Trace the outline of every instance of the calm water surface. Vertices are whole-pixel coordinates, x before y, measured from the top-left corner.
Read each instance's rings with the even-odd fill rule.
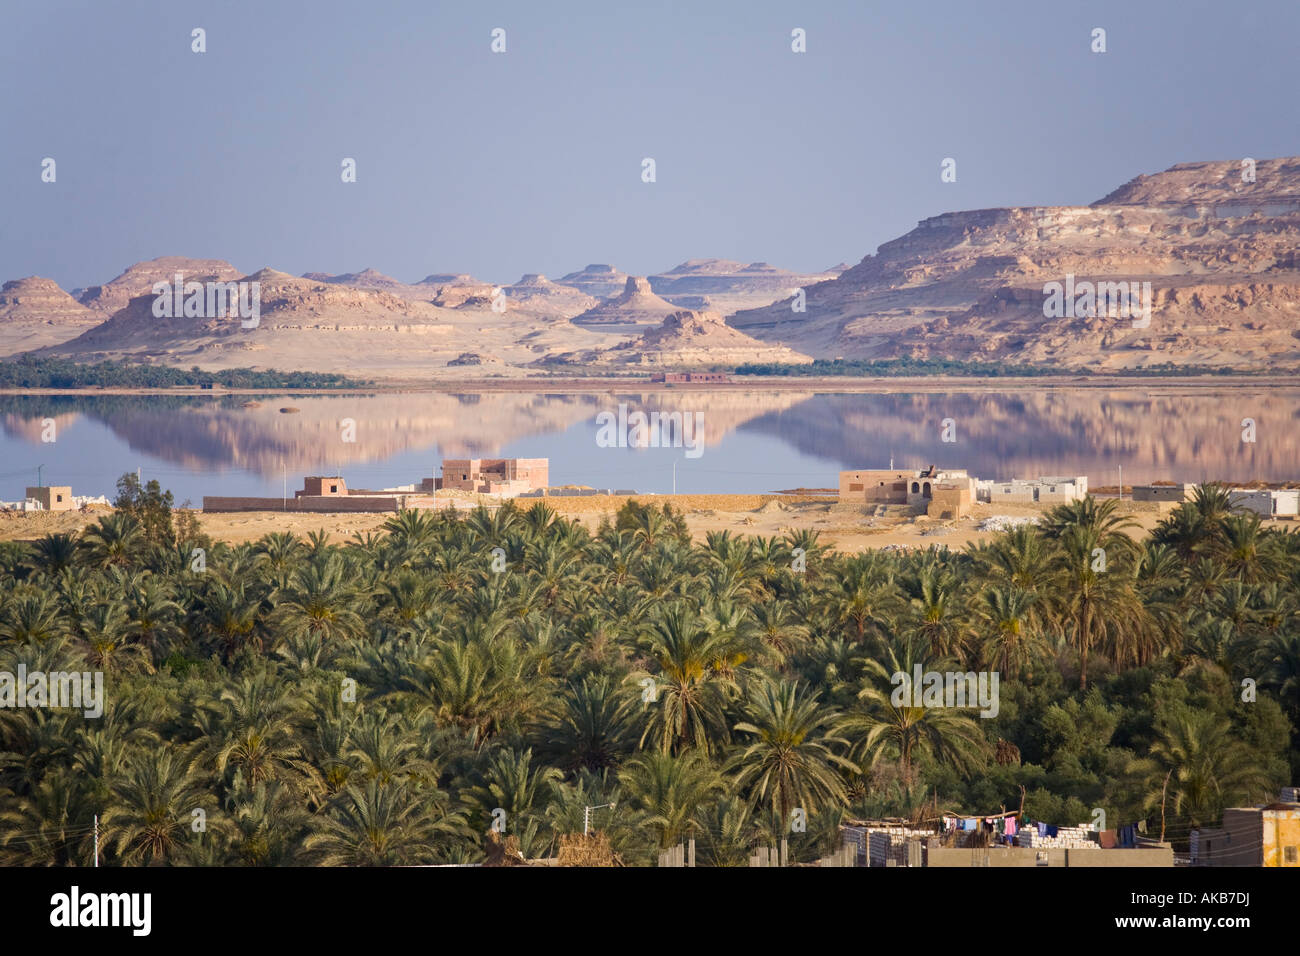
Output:
[[[1300,390],[1229,386],[1115,390],[1057,388],[885,394],[752,390],[580,393],[432,393],[302,397],[268,396],[0,396],[0,500],[16,501],[41,470],[44,483],[73,485],[74,494],[112,494],[117,476],[136,469],[197,504],[204,494],[276,495],[300,487],[303,474],[342,473],[352,487],[393,487],[436,475],[445,457],[549,457],[552,482],[662,492],[685,492],[757,492],[799,487],[834,487],[840,469],[938,464],[988,478],[1086,474],[1094,487],[1115,484],[1121,466],[1125,483],[1163,479],[1196,481],[1300,478]],[[623,402],[632,410],[703,412],[704,454],[690,459],[683,448],[599,448],[596,415]],[[1256,442],[1241,441],[1245,417],[1255,420]],[[953,419],[956,442],[941,441],[944,419]],[[355,422],[355,441],[344,441],[347,418]],[[53,420],[55,442],[41,441]]]

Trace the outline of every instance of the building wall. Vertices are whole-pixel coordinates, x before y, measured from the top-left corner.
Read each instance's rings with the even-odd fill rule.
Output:
[[[1284,808],[1283,807],[1265,808],[1262,812],[1263,867],[1300,868],[1300,806]]]
[[[1263,517],[1296,517],[1300,511],[1300,490],[1273,490],[1231,489],[1228,494],[1234,507],[1252,511]]]
[[[692,373],[656,373],[651,376],[651,382],[678,383],[725,383],[730,381],[728,373],[714,372],[694,372]]]
[[[1272,495],[1266,490],[1261,491],[1241,489],[1234,489],[1229,491],[1229,498],[1233,507],[1254,512],[1263,517],[1271,517],[1273,512]]]
[[[75,506],[72,500],[72,491],[70,486],[39,486],[39,487],[26,487],[26,497],[38,500],[44,509],[50,511],[68,511],[75,510]]]
[[[304,479],[304,487],[302,491],[295,492],[295,496],[345,496],[349,494],[344,478],[336,476],[309,476]]]
[[[1279,803],[1264,807],[1232,808],[1224,810],[1222,827],[1216,828],[1202,828],[1197,835],[1196,863],[1216,867],[1255,866],[1300,868],[1300,804]]]
[[[317,496],[299,495],[286,502],[281,498],[204,496],[202,510],[206,512],[287,511],[322,513],[374,513],[399,511],[402,506],[418,507],[418,496],[397,495],[389,496],[343,496],[333,495]]]
[[[511,493],[507,492],[490,492],[491,482],[506,483],[519,482],[518,490],[534,490],[549,487],[549,460],[544,458],[520,459],[445,459],[442,466],[443,474],[439,487],[479,493]]]
[[[1001,502],[1020,504],[1028,504],[1037,502],[1054,504],[1083,499],[1087,496],[1087,476],[1069,477],[1044,477],[1036,479],[1016,479],[1006,482],[978,482],[976,497],[994,504]]]
[[[1300,490],[1277,490],[1272,493],[1275,505],[1275,517],[1295,517],[1300,515]]]
[[[960,519],[970,513],[974,499],[974,481],[968,478],[965,482],[954,481],[936,484],[933,489],[933,496],[928,505],[927,514],[931,517]]]
[[[938,847],[931,843],[927,849],[927,865],[933,867],[971,867],[976,866],[999,867],[1174,867],[1173,847],[1110,849],[1083,849],[1014,847],[996,846],[983,849]]]
[[[907,504],[911,482],[918,480],[915,471],[905,470],[857,470],[839,472],[839,497],[841,503],[868,504]]]
[[[1193,485],[1184,483],[1176,485],[1149,485],[1132,487],[1132,501],[1181,502],[1190,499],[1194,489]]]

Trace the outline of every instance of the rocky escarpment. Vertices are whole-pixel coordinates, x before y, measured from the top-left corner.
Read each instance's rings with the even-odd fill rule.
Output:
[[[1089,207],[1023,207],[951,213],[927,219],[835,279],[809,287],[803,313],[792,300],[731,316],[733,326],[765,340],[790,344],[820,356],[883,358],[910,356],[1037,362],[1111,368],[1167,363],[1287,367],[1300,363],[1300,278],[1295,254],[1300,244],[1300,160],[1288,159],[1257,162],[1254,183],[1243,182],[1240,161],[1187,164],[1137,179]],[[1150,316],[1052,315],[1047,302],[1049,284],[1069,281],[1150,289]]]
[[[557,283],[572,287],[596,299],[605,299],[617,295],[626,285],[628,275],[607,264],[589,264],[584,269],[567,274],[559,279]]]
[[[610,298],[574,317],[571,322],[579,326],[589,326],[630,331],[659,324],[668,316],[677,311],[677,307],[654,293],[645,277],[628,277],[623,290],[619,295]]]
[[[53,280],[34,276],[6,282],[0,290],[0,355],[7,355],[51,345],[72,338],[101,321],[103,317],[80,304]]]
[[[695,368],[714,365],[731,366],[749,362],[801,363],[809,361],[808,357],[789,349],[760,342],[728,326],[719,313],[680,310],[667,316],[661,324],[638,338],[604,350],[590,350],[562,355],[551,359],[551,363],[592,366],[633,366],[655,368]]]
[[[224,260],[194,258],[178,256],[165,256],[132,264],[118,276],[107,283],[75,291],[75,296],[84,306],[107,316],[126,306],[131,298],[149,293],[155,284],[161,282],[173,283],[178,272],[185,281],[234,281],[240,278],[240,271]]]
[[[761,262],[746,264],[724,259],[707,258],[689,260],[664,273],[648,276],[650,285],[656,294],[681,307],[694,308],[707,301],[710,309],[727,313],[762,306],[787,297],[796,289],[806,287],[833,278],[834,273],[800,274]]]
[[[521,309],[539,315],[566,318],[578,315],[597,305],[597,299],[571,286],[555,283],[540,274],[526,274],[516,283],[504,288],[507,300],[514,303]]]
[[[157,297],[151,293],[135,297],[109,319],[58,347],[59,354],[76,355],[96,352],[160,356],[219,348],[266,349],[277,345],[280,334],[291,331],[387,331],[407,326],[428,326],[433,332],[444,319],[440,310],[426,303],[413,302],[391,294],[301,278],[268,268],[237,280],[247,290],[244,302],[253,305],[252,287],[256,282],[258,315],[254,326],[238,314],[206,314],[191,316],[180,314],[158,314]],[[308,361],[297,367],[312,367]]]

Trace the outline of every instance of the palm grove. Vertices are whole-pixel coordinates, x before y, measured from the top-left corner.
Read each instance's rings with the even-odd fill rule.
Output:
[[[152,483],[144,489],[124,477],[117,509],[80,533],[0,545],[0,672],[102,670],[108,699],[100,720],[57,708],[0,709],[0,863],[85,866],[99,815],[102,864],[382,865],[481,861],[495,819],[528,859],[553,855],[561,836],[582,832],[585,812],[625,863],[652,864],[658,850],[694,837],[701,865],[743,865],[754,847],[788,838],[792,859],[809,861],[834,849],[845,818],[1014,809],[1064,825],[1082,822],[1101,806],[1112,823],[1149,821],[1182,847],[1192,826],[1216,824],[1224,807],[1268,798],[1293,778],[1300,707],[1300,536],[1262,527],[1257,516],[1233,512],[1221,486],[1203,486],[1142,541],[1110,502],[1085,499],[966,551],[831,553],[808,531],[771,539],[715,533],[694,545],[681,514],[632,502],[593,533],[541,503],[465,513],[406,511],[346,542],[280,533],[237,547],[213,542]],[[1001,676],[999,712],[892,704],[892,674],[924,670],[997,670]]]

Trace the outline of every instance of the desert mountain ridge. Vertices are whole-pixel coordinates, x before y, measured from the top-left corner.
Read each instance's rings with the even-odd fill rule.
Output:
[[[5,282],[0,291],[0,355],[40,348],[64,341],[101,322],[104,316],[84,306],[50,279],[34,276]]]
[[[105,284],[65,293],[55,282],[35,276],[9,281],[0,292],[0,356],[35,350],[87,360],[110,358],[220,368],[238,365],[362,373],[451,375],[470,360],[503,376],[541,374],[548,364],[588,361],[596,368],[648,365],[721,366],[744,353],[747,361],[803,361],[810,357],[870,359],[936,358],[1107,370],[1167,364],[1260,369],[1300,367],[1300,158],[1179,163],[1160,173],[1139,175],[1088,206],[1031,206],[969,210],[932,216],[849,267],[841,263],[813,276],[793,273],[766,263],[710,258],[689,259],[664,272],[640,277],[597,262],[555,280],[534,272],[503,286],[463,273],[432,273],[410,284],[368,267],[356,273],[291,275],[268,267],[246,276],[225,260],[168,256],[134,264]],[[260,321],[251,328],[229,318],[155,317],[153,287],[179,273],[188,281],[261,282]]]
[[[805,312],[796,312],[794,298],[731,315],[729,324],[757,338],[794,347],[816,357],[865,359],[915,357],[1116,369],[1171,364],[1248,368],[1297,366],[1300,358],[1300,157],[1256,161],[1251,179],[1240,161],[1184,163],[1158,174],[1139,176],[1089,206],[993,208],[932,216],[833,279],[806,288]],[[1121,285],[1149,305],[1149,314],[1086,314],[1088,302],[1055,315],[1047,291],[1052,283],[1094,290]]]
[[[539,360],[537,364],[580,365],[586,367],[631,366],[645,368],[699,367],[711,364],[725,366],[753,362],[772,362],[798,364],[810,361],[808,357],[782,346],[774,346],[754,339],[728,326],[720,314],[706,311],[678,310],[667,315],[659,325],[647,331],[638,338],[603,350],[568,353]]]

